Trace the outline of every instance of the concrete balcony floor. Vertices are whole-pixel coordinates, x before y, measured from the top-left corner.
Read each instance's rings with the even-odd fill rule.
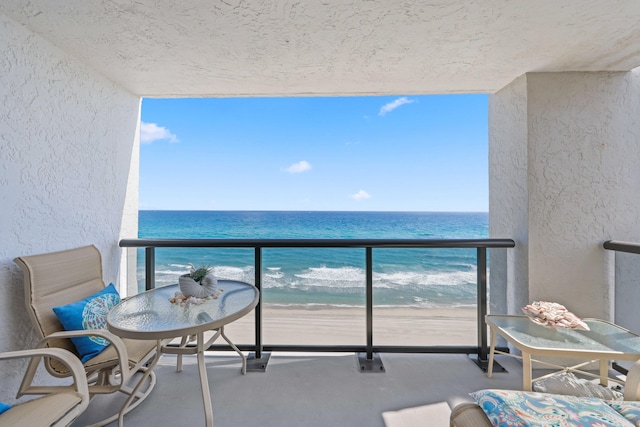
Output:
[[[329,354],[273,353],[266,372],[241,374],[239,358],[228,352],[208,352],[206,357],[208,375],[213,405],[215,427],[259,426],[263,427],[276,426],[281,427],[302,425],[306,427],[327,426],[409,427],[411,417],[417,418],[423,426],[448,426],[448,407],[441,402],[454,402],[460,399],[469,399],[468,393],[483,388],[522,389],[522,367],[518,359],[498,355],[497,360],[509,373],[497,373],[489,379],[467,355],[455,354],[381,354],[386,373],[360,373],[356,355],[351,353]],[[185,356],[183,372],[175,371],[175,356],[164,354],[156,368],[157,385],[147,400],[125,417],[125,426],[204,426],[204,418],[197,366],[195,356]],[[116,410],[123,400],[122,396],[101,396],[94,399],[87,410],[72,426],[85,426]],[[397,415],[404,415],[405,419],[399,420]],[[410,408],[415,410],[394,413]]]

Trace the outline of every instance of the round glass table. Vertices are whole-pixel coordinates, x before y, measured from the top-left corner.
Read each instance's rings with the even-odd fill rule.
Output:
[[[177,354],[177,371],[182,370],[182,354],[196,354],[197,356],[205,416],[205,425],[209,427],[213,425],[213,413],[204,357],[204,352],[217,338],[222,337],[242,357],[242,373],[246,374],[246,357],[231,341],[224,333],[224,326],[244,316],[253,310],[259,301],[259,290],[254,286],[244,282],[225,280],[219,280],[217,288],[219,292],[217,298],[210,299],[198,304],[177,304],[169,301],[180,290],[178,285],[165,286],[144,292],[124,300],[110,311],[107,317],[107,329],[120,337],[141,340],[157,340],[157,353],[144,375],[149,376],[162,354]],[[178,337],[182,338],[179,346],[168,346],[169,341]],[[203,334],[208,331],[215,331],[214,335],[206,341]],[[195,336],[196,346],[188,346],[188,341]],[[137,390],[134,390],[128,400],[132,400]]]

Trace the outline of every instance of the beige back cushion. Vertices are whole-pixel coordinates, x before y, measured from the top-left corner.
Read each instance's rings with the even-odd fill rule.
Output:
[[[74,249],[38,255],[18,257],[14,261],[23,269],[25,290],[26,306],[37,332],[43,337],[57,331],[64,330],[52,309],[54,307],[68,304],[82,299],[103,289],[105,285],[102,278],[102,264],[100,252],[95,246],[91,245]],[[75,353],[75,348],[69,339],[53,341],[50,346],[65,348]]]

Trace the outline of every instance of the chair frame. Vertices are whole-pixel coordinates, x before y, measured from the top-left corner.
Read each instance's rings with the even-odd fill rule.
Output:
[[[74,393],[80,397],[80,401],[66,412],[63,416],[57,419],[43,420],[55,427],[68,425],[76,419],[88,406],[90,401],[90,397],[87,380],[84,368],[79,359],[72,353],[66,350],[58,348],[38,348],[0,353],[0,360],[9,360],[14,359],[29,358],[35,366],[39,365],[40,360],[44,358],[54,358],[65,364],[69,369],[73,378],[73,384],[69,385],[53,385],[42,388],[41,394],[49,395],[59,393]],[[39,403],[32,401],[21,404],[36,405]],[[0,416],[0,425],[3,425],[2,420],[4,414]]]
[[[149,342],[149,351],[137,361],[130,360],[125,340],[106,330],[93,330],[65,331],[51,310],[53,306],[67,304],[86,297],[105,287],[102,277],[102,260],[99,250],[93,245],[83,247],[37,255],[18,257],[13,260],[23,269],[26,306],[35,328],[40,338],[36,348],[63,348],[77,355],[75,347],[69,338],[85,336],[99,336],[108,340],[115,351],[115,357],[92,366],[92,360],[99,358],[99,355],[83,364],[90,396],[120,392],[130,396],[134,390],[141,388],[135,384],[131,388],[127,384],[136,372],[145,372],[147,363],[154,357],[156,348],[155,342]],[[69,280],[74,300],[61,300],[59,296],[41,295],[36,284],[45,282],[44,278],[49,270],[62,274]],[[119,425],[122,425],[122,416],[135,408],[150,394],[156,383],[155,372],[150,372],[147,387],[141,392],[136,391],[134,397],[126,401],[119,413],[97,423],[91,427],[103,426],[119,418]],[[32,386],[38,363],[31,361],[18,392],[18,397],[29,394],[40,394],[48,391],[48,386]],[[44,363],[46,370],[55,377],[68,377],[69,373],[60,370],[60,367],[54,364],[51,358],[45,358]],[[64,295],[68,289],[57,285],[56,293]],[[86,271],[74,278],[73,268]],[[91,263],[87,269],[82,263]]]

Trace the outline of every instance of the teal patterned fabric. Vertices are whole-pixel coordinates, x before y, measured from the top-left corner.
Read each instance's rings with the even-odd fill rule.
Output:
[[[64,306],[54,307],[53,310],[57,316],[65,330],[81,330],[106,329],[106,318],[109,311],[120,302],[120,296],[112,283],[100,291],[82,300]],[[83,363],[94,357],[104,350],[110,343],[103,338],[96,336],[84,336],[71,339]]]
[[[599,399],[531,392],[503,390],[482,390],[471,394],[486,414],[494,427],[606,427],[632,427],[633,425],[609,406],[605,401]]]
[[[640,402],[630,401],[607,401],[606,403],[623,416],[634,425],[640,427]]]

